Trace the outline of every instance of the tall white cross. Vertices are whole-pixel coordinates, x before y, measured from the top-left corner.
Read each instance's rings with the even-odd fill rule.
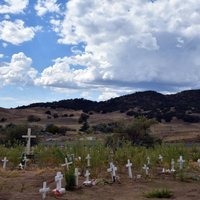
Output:
[[[89,153],[86,158],[87,160],[87,167],[90,167],[90,163],[91,157]]]
[[[160,162],[163,162],[163,157],[160,153],[159,155],[159,158]]]
[[[111,161],[110,166],[111,167],[106,170],[109,172],[111,172],[112,181],[115,182],[116,178],[116,174],[117,168]]]
[[[176,171],[175,168],[175,162],[173,158],[171,161],[171,171],[172,173]]]
[[[56,189],[59,191],[62,187],[62,182],[61,184],[63,177],[63,176],[61,172],[57,172],[56,177],[55,175]]]
[[[86,178],[85,183],[89,183],[90,182],[89,177],[90,175],[89,170],[86,170],[85,176]]]
[[[185,159],[184,161],[182,156],[180,156],[177,162],[179,163],[179,168],[180,170],[183,169],[183,165],[185,161]]]
[[[69,159],[65,158],[65,163],[60,166],[66,167],[67,171],[69,169],[69,165],[73,163],[72,162],[68,162],[68,160]]]
[[[127,162],[126,166],[128,169],[128,174],[129,178],[132,178],[132,168],[131,170],[132,164],[128,158],[128,164]]]
[[[27,135],[23,135],[22,138],[27,138],[26,153],[28,155],[30,155],[31,151],[31,138],[36,138],[36,136],[32,135],[31,134],[31,128],[28,128],[28,130]]]
[[[3,165],[3,169],[6,169],[6,166],[8,161],[6,157],[4,157],[3,161],[2,159]]]
[[[78,170],[78,168],[75,168],[75,173],[74,174],[75,178],[75,182],[76,186],[78,186],[78,182],[80,173]]]
[[[49,192],[50,188],[48,186],[47,188],[47,183],[45,182],[43,182],[43,189],[42,187],[39,191],[42,195],[42,199],[44,200],[46,198],[46,194]]]
[[[145,174],[148,175],[149,173],[149,167],[145,164],[144,163],[143,169],[145,170]]]
[[[200,168],[200,157],[197,161],[197,162]]]

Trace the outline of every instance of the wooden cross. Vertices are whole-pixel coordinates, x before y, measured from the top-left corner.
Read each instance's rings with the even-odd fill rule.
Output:
[[[91,182],[89,181],[89,177],[90,175],[89,170],[86,170],[85,176],[86,178],[85,182],[87,183]]]
[[[145,174],[148,175],[149,173],[149,167],[145,164],[144,163],[143,169],[145,170]]]
[[[128,172],[129,178],[132,178],[132,168],[131,170],[132,164],[128,158],[128,163],[126,165],[127,169],[128,167]]]
[[[159,158],[160,162],[163,162],[163,157],[160,153],[159,155]]]
[[[87,160],[87,167],[88,167],[92,166],[90,164],[91,157],[89,153],[86,158]]]
[[[175,169],[175,162],[173,158],[171,161],[171,171],[173,174],[176,170]]]
[[[112,181],[115,182],[116,178],[116,174],[117,168],[111,161],[110,166],[111,167],[106,170],[109,172],[111,172]]]
[[[69,165],[73,163],[72,162],[68,162],[68,160],[69,159],[65,158],[65,163],[60,166],[65,166],[67,170],[69,169]]]
[[[30,155],[31,151],[31,138],[36,138],[36,136],[32,135],[31,134],[31,128],[28,128],[28,130],[27,135],[23,135],[22,138],[27,138],[26,153],[28,155]]]
[[[184,161],[182,156],[180,156],[178,160],[179,166],[180,171],[182,168],[183,170],[183,165],[185,161],[185,159]]]
[[[75,168],[75,173],[74,174],[75,178],[75,182],[76,186],[78,186],[78,182],[80,173],[78,170],[78,168]]]
[[[46,198],[46,194],[49,192],[50,188],[48,186],[47,188],[47,183],[45,182],[43,182],[43,189],[42,187],[39,191],[42,195],[42,199],[44,200]]]

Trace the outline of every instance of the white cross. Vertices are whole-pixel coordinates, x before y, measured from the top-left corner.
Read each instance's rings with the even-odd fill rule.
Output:
[[[87,166],[90,167],[90,161],[91,157],[89,153],[86,158],[87,160]]]
[[[127,169],[128,167],[128,172],[129,178],[132,178],[132,168],[131,170],[132,164],[128,158],[128,163],[126,165]]]
[[[31,138],[36,138],[36,136],[32,135],[31,134],[31,128],[28,128],[28,132],[27,135],[23,135],[22,138],[27,138],[26,152],[27,155],[30,155],[31,151]]]
[[[45,182],[43,182],[43,189],[42,187],[39,191],[42,195],[42,199],[44,200],[46,198],[46,194],[49,192],[50,188],[48,186],[47,188],[47,183]]]
[[[4,157],[3,161],[2,159],[3,165],[3,169],[6,169],[6,165],[8,161],[6,157]]]
[[[171,171],[172,173],[176,171],[175,168],[175,162],[173,158],[171,161]]]
[[[147,160],[147,165],[150,165],[150,157],[148,155]]]
[[[86,178],[85,182],[87,183],[91,182],[89,181],[89,177],[90,175],[89,170],[86,170],[85,176]]]
[[[145,170],[145,174],[148,175],[149,174],[148,170],[149,172],[149,167],[145,164],[144,163],[143,169]]]
[[[183,164],[185,161],[185,159],[184,161],[182,156],[180,156],[177,162],[179,163],[179,168],[180,170],[183,169]]]
[[[75,178],[75,182],[76,186],[78,186],[78,182],[80,173],[78,170],[78,168],[75,168],[75,173],[74,174]]]
[[[200,159],[198,159],[197,162],[200,168]]]
[[[163,157],[160,153],[159,155],[159,158],[160,162],[163,162]]]
[[[64,166],[66,166],[67,171],[69,169],[69,165],[73,163],[72,162],[68,162],[68,160],[69,159],[65,158],[65,163],[60,166],[66,167]]]
[[[117,167],[111,162],[110,164],[110,168],[107,169],[108,172],[111,172],[112,181],[115,182],[116,176]]]
[[[62,183],[61,182],[63,178],[63,176],[61,172],[57,172],[56,177],[55,175],[56,189],[57,190],[59,191],[62,187]]]
[[[24,164],[24,168],[26,168],[27,164],[28,159],[29,160],[26,156],[25,154],[23,158]]]

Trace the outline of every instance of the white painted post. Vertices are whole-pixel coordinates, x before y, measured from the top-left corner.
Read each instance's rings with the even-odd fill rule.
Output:
[[[6,157],[4,157],[3,161],[2,159],[3,165],[3,169],[6,169],[6,166],[8,161]]]
[[[46,198],[46,194],[49,192],[50,188],[48,186],[47,188],[47,183],[45,182],[43,182],[43,188],[40,189],[39,192],[40,193],[42,194],[42,199],[44,200]]]
[[[145,164],[144,163],[143,169],[145,170],[145,174],[148,175],[149,175],[149,167]]]
[[[175,162],[173,158],[171,161],[171,171],[173,174],[176,170],[175,169]]]
[[[89,153],[86,158],[87,160],[87,167],[88,167],[92,166],[90,164],[91,157]]]
[[[129,178],[133,178],[132,173],[132,168],[131,170],[132,164],[128,158],[128,164],[127,162],[126,166],[128,169],[128,174]]]
[[[185,161],[185,159],[184,161],[182,156],[180,156],[177,162],[179,163],[179,169],[182,170],[183,169],[183,165]]]
[[[27,135],[23,135],[22,138],[27,138],[26,153],[28,155],[30,155],[31,151],[31,138],[36,138],[36,136],[32,135],[31,134],[31,128],[28,128],[28,130]]]
[[[65,163],[63,164],[61,164],[61,166],[66,167],[67,171],[69,169],[69,165],[73,163],[72,162],[68,162],[68,160],[69,159],[65,158]]]
[[[78,170],[78,168],[75,168],[75,175],[74,173],[75,177],[75,183],[77,187],[78,185],[79,178],[80,172]]]

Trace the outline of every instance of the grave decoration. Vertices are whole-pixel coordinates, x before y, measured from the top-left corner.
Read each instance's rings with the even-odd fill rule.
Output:
[[[115,182],[116,180],[116,174],[117,168],[111,161],[110,164],[110,168],[107,169],[107,171],[111,173],[112,182]]]
[[[51,188],[47,187],[47,183],[45,182],[43,182],[43,188],[40,189],[39,192],[40,193],[42,194],[42,199],[44,200],[46,198],[46,194],[51,190],[49,189]]]
[[[56,187],[53,191],[56,196],[59,196],[65,193],[65,188],[62,188],[62,184],[63,174],[61,172],[57,172],[56,176],[55,177]]]
[[[89,170],[86,170],[86,172],[84,176],[86,177],[86,179],[83,183],[83,184],[88,186],[92,184],[92,181],[89,180],[89,176],[90,176]]]
[[[73,162],[69,162],[67,157],[66,159],[65,157],[65,163],[63,164],[61,164],[61,166],[66,167],[67,170],[69,170],[69,165],[73,164],[71,163]]]
[[[179,163],[179,169],[182,170],[183,169],[183,165],[185,161],[185,159],[184,161],[182,156],[180,156],[177,162]]]
[[[149,174],[149,168],[147,164],[144,164],[143,168],[145,172],[145,175],[148,176]]]
[[[3,169],[6,169],[7,163],[8,162],[7,157],[4,157],[3,161],[2,159],[3,165]]]
[[[132,173],[132,168],[131,170],[132,164],[128,158],[128,164],[127,162],[126,166],[128,169],[128,174],[129,178],[133,178]]]

